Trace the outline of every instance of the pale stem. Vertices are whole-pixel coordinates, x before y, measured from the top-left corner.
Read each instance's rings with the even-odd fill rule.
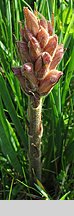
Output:
[[[35,105],[35,101],[32,100],[32,97],[29,97],[28,108],[29,112],[28,110],[29,120],[30,127],[29,134],[29,157],[30,173],[30,178],[33,183],[34,181],[34,177],[39,178],[37,179],[41,180],[41,139],[43,130],[42,129],[42,123],[41,119],[42,107],[42,98],[38,98],[38,101],[36,101],[36,108]]]

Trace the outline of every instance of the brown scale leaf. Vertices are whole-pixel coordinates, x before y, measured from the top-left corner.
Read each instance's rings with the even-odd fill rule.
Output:
[[[57,46],[56,51],[53,57],[52,61],[50,65],[50,68],[51,70],[57,67],[57,66],[60,62],[63,56],[64,52],[63,44],[61,44]]]
[[[59,80],[60,78],[63,74],[61,71],[53,70],[49,71],[49,72],[45,78],[46,79],[41,80],[40,83],[39,90],[39,94],[42,95],[48,94],[48,92],[50,92],[54,86]]]
[[[44,51],[48,52],[48,53],[52,56],[55,50],[58,43],[58,39],[57,35],[54,35],[50,37],[49,38],[48,42],[44,49]]]
[[[34,36],[36,36],[39,30],[39,27],[37,18],[27,7],[23,7],[25,8],[23,9],[26,20],[26,24],[28,29],[29,29],[31,33],[33,33]]]
[[[18,50],[19,55],[22,63],[29,62],[27,61],[31,62],[31,58],[30,57],[28,48],[27,43],[26,41],[16,41],[16,43]]]

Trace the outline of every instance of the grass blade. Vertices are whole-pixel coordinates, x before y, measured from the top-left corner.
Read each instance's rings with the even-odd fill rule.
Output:
[[[20,138],[22,143],[25,147],[25,151],[27,146],[25,145],[26,139],[25,138],[25,134],[19,119],[17,115],[13,104],[8,90],[3,78],[1,74],[0,75],[0,93],[2,96],[2,98],[7,110],[8,110],[10,116],[14,124],[17,131],[18,135]]]

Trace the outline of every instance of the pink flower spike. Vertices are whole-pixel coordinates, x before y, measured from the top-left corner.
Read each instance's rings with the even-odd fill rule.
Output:
[[[36,36],[38,32],[39,28],[37,17],[26,7],[24,7],[24,16],[25,14],[27,28],[29,29],[31,33],[33,33],[34,36]]]
[[[50,91],[58,81],[62,75],[62,72],[56,70],[56,68],[60,62],[63,56],[64,52],[63,44],[58,45],[58,36],[53,32],[54,26],[54,15],[52,12],[51,22],[45,19],[46,18],[37,11],[33,12],[32,12],[27,8],[29,7],[24,7],[23,12],[24,10],[25,23],[20,22],[20,32],[22,37],[22,41],[17,41],[16,43],[18,51],[18,52],[22,65],[20,68],[14,68],[13,71],[19,80],[25,92],[29,95],[31,90],[33,94],[38,94],[40,98],[40,96],[45,95],[50,92]]]

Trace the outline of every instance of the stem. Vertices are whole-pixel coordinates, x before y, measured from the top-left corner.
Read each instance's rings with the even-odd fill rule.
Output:
[[[39,178],[37,179],[41,180],[41,144],[42,130],[43,132],[42,127],[41,117],[42,107],[42,99],[40,98],[36,98],[36,99],[30,96],[28,105],[29,111],[29,118],[30,126],[29,143],[29,161],[30,173],[30,177],[32,184],[34,181],[34,177]]]

